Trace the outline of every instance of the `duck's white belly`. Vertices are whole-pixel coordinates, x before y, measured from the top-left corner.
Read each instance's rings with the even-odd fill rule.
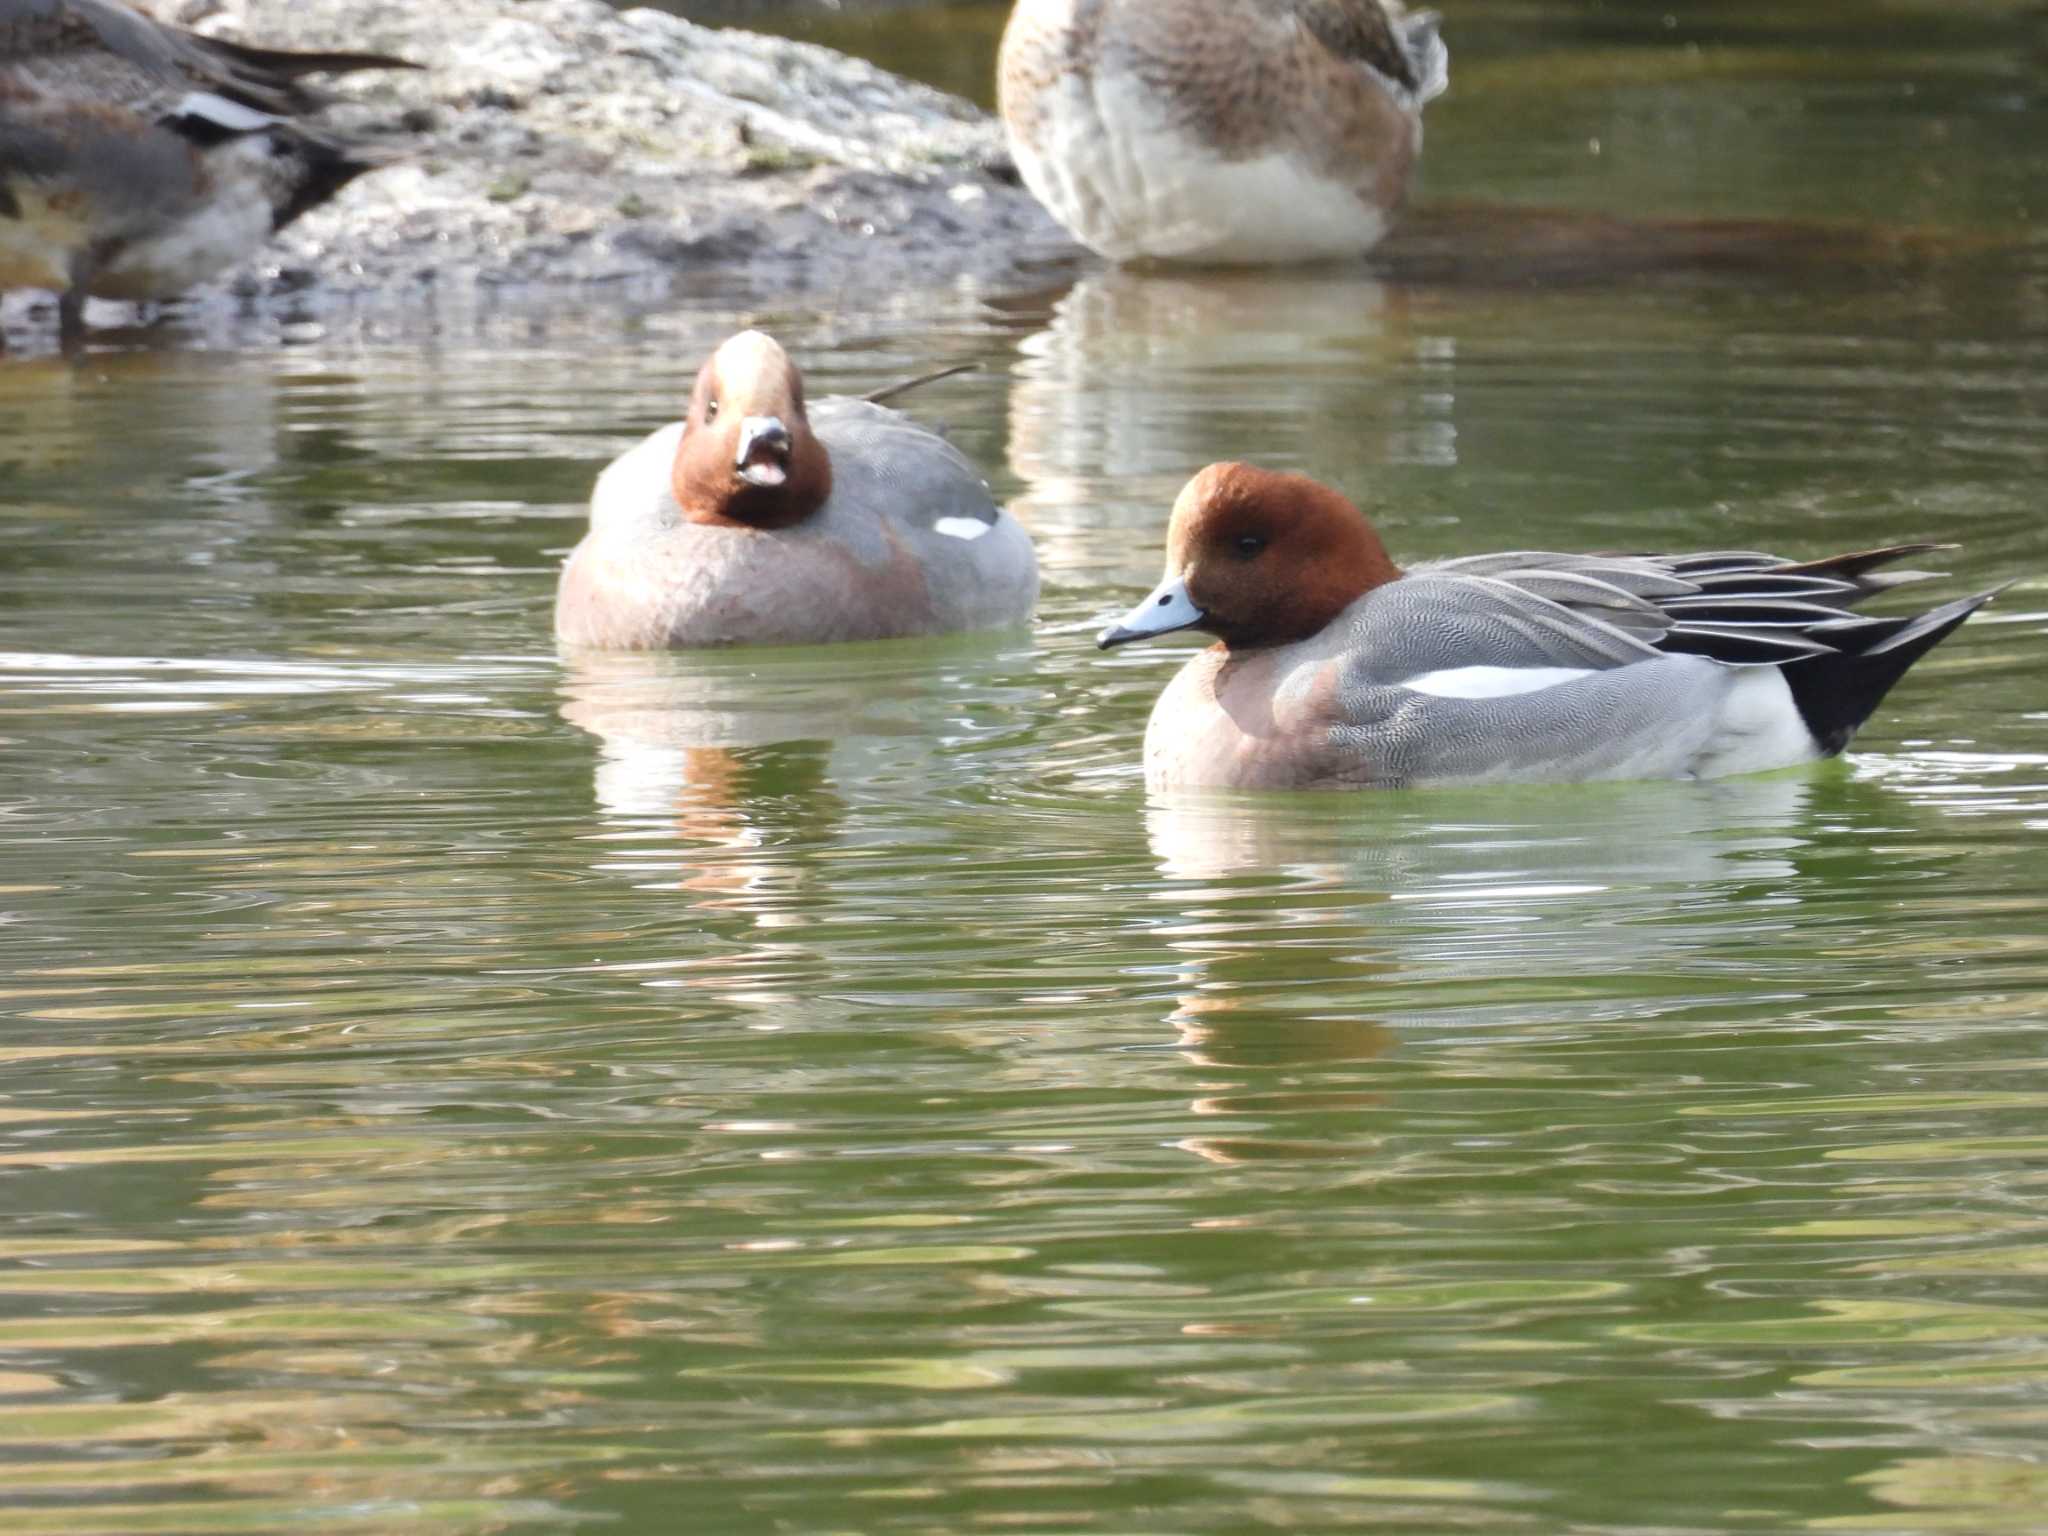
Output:
[[[272,211],[268,200],[254,183],[236,179],[167,227],[131,241],[93,280],[90,291],[105,298],[152,299],[174,296],[213,278],[261,248],[271,238]]]
[[[1116,261],[1143,258],[1196,263],[1259,264],[1350,257],[1368,250],[1386,233],[1387,216],[1356,188],[1321,175],[1288,150],[1275,150],[1249,159],[1227,160],[1166,119],[1147,88],[1131,77],[1090,78],[1068,74],[1046,87],[1041,107],[1045,142],[1035,147],[1014,140],[1013,149],[1027,186],[1081,242]]]

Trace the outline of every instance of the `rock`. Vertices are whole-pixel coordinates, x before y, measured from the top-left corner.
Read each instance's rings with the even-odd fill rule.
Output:
[[[261,306],[285,295],[285,272],[318,273],[318,293],[290,292],[292,315],[347,294],[360,304],[482,285],[498,296],[532,288],[539,303],[566,285],[685,291],[700,282],[782,296],[801,290],[927,286],[965,277],[1000,286],[1039,282],[1079,254],[1010,174],[999,124],[972,104],[815,45],[701,26],[652,8],[621,10],[590,0],[185,0],[196,29],[265,46],[380,50],[422,63],[424,70],[368,72],[334,80],[326,120],[341,131],[407,151],[400,163],[361,179],[284,232],[248,270],[227,274],[198,301]]]

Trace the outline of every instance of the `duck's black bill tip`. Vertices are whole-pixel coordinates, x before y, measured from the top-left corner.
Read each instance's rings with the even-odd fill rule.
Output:
[[[1096,646],[1102,650],[1108,650],[1120,645],[1143,637],[1143,632],[1118,625],[1112,625],[1102,630],[1096,637]]]

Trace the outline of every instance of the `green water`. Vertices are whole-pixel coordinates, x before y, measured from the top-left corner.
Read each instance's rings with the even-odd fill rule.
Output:
[[[1421,276],[1085,277],[1072,289],[757,305],[827,393],[971,356],[986,367],[920,395],[1035,531],[1047,584],[1033,631],[952,642],[563,663],[548,640],[552,576],[597,468],[674,411],[731,308],[482,317],[414,346],[378,327],[276,350],[157,345],[0,365],[0,1494],[10,1533],[644,1531],[648,1532],[2048,1532],[2048,644],[2044,630],[2048,257],[2026,210],[2048,174],[2048,73],[2020,11],[1886,7],[1884,37],[1844,6],[1776,16],[1719,5],[1662,13],[1454,6],[1454,93],[1433,109]],[[1145,711],[1186,647],[1093,651],[1091,632],[1156,578],[1166,505],[1191,469],[1225,455],[1314,471],[1354,491],[1404,557],[1515,547],[1757,546],[1810,555],[1906,537],[1956,540],[1949,593],[2017,576],[2020,585],[1912,673],[1840,765],[1747,781],[1477,793],[1148,801],[1136,768]],[[1503,199],[1557,210],[1775,220],[1732,234],[1448,215]]]

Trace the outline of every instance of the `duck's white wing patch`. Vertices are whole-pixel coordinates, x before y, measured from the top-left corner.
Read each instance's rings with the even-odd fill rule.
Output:
[[[1513,667],[1474,665],[1430,671],[1404,680],[1397,685],[1407,690],[1439,697],[1472,700],[1497,698],[1537,691],[1588,676],[1592,669],[1561,667]]]
[[[982,537],[991,531],[995,524],[974,517],[944,516],[935,520],[932,526],[938,533],[954,538],[971,541]]]
[[[210,92],[194,91],[183,97],[169,115],[173,117],[188,117],[200,119],[233,133],[250,133],[284,120]]]

